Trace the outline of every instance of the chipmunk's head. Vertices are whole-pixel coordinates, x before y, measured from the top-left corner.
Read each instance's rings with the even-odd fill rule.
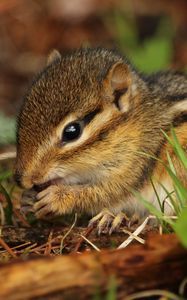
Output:
[[[25,98],[18,120],[16,177],[18,182],[25,188],[30,188],[35,185],[40,185],[60,178],[64,184],[91,184],[110,176],[113,169],[119,169],[122,162],[121,152],[120,148],[122,143],[120,136],[124,137],[123,123],[125,123],[132,108],[138,100],[140,93],[137,89],[139,79],[126,62],[118,55],[106,50],[90,49],[82,49],[62,58],[58,52],[53,52],[49,59],[49,63],[47,67],[35,80]],[[126,137],[126,150],[128,156],[130,150],[128,143],[130,138]],[[136,134],[131,127],[132,135]]]

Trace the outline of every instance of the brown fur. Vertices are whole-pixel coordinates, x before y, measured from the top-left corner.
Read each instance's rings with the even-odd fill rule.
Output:
[[[85,211],[95,213],[105,208],[117,212],[125,208],[132,197],[131,190],[144,191],[151,188],[149,182],[149,176],[165,181],[168,176],[161,164],[155,162],[152,157],[141,155],[141,151],[166,161],[166,148],[169,150],[182,177],[183,182],[186,182],[186,174],[181,168],[160,129],[169,133],[171,126],[180,114],[187,115],[187,78],[183,75],[170,72],[160,73],[150,76],[141,75],[121,56],[108,50],[100,49],[81,49],[61,58],[57,55],[50,64],[36,79],[27,94],[18,120],[18,133],[16,174],[19,182],[26,188],[30,188],[34,185],[40,185],[46,182],[50,182],[50,186],[37,195],[40,201],[34,205],[40,217],[51,211],[56,214],[63,214],[75,210]],[[76,141],[65,145],[61,145],[61,135],[66,124],[73,120],[82,120],[89,113],[98,109],[96,116],[86,125],[80,138]],[[183,118],[176,126],[176,133],[184,148],[187,144],[187,125]]]

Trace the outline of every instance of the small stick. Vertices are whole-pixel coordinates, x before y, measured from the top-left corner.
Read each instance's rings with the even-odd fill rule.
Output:
[[[52,247],[52,243],[53,229],[52,229],[49,234],[48,240],[45,248],[44,255],[50,255]]]
[[[142,232],[146,225],[149,219],[149,217],[147,217],[141,225],[133,232],[131,236],[130,236],[117,248],[119,249],[127,247],[127,245],[129,245],[132,241],[134,238],[134,236],[137,236]]]
[[[84,238],[82,234],[81,237],[78,242],[76,246],[75,247],[74,251],[72,252],[78,252],[79,248],[80,248],[82,243],[84,242],[86,236],[86,238],[87,238],[93,230],[94,228],[94,226],[89,226],[86,230],[84,234]]]
[[[12,250],[16,250],[25,246],[27,246],[31,244],[30,240],[29,242],[26,242],[17,246],[11,248]],[[8,250],[1,250],[0,253],[3,253],[7,251]]]
[[[5,223],[5,215],[3,207],[1,201],[0,203],[0,215],[1,225],[2,227]]]
[[[75,214],[75,218],[73,223],[70,228],[62,238],[61,240],[60,247],[60,254],[62,254],[62,251],[64,247],[63,242],[64,244],[64,241],[66,238],[70,233],[75,226],[77,221],[77,214]]]
[[[12,251],[12,250],[2,238],[0,238],[0,244],[12,257],[17,258],[16,253],[15,255],[14,251]]]
[[[83,235],[80,235],[83,239],[97,251],[100,252],[101,250],[94,244]]]
[[[15,151],[13,152],[9,152],[1,153],[0,156],[0,160],[4,160],[9,159],[16,158],[16,152]]]
[[[145,244],[145,240],[140,237],[135,235],[131,232],[129,230],[123,229],[123,232],[127,234],[137,241],[142,244]]]

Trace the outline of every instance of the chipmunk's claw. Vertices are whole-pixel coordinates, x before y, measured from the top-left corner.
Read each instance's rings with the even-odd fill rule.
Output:
[[[127,227],[129,228],[134,225],[139,223],[140,221],[140,216],[137,214],[133,214],[129,220],[127,220]]]
[[[116,215],[115,215],[108,210],[106,209],[104,210],[90,220],[89,225],[90,226],[97,224],[97,228],[99,236],[102,233],[107,233],[111,234],[118,229],[124,220],[125,220],[125,223],[128,219],[127,216],[123,213],[121,212]]]
[[[111,225],[109,232],[109,234],[111,234],[119,229],[123,222],[125,221],[126,224],[128,220],[129,221],[128,217],[122,212],[121,212],[117,214],[114,218]]]
[[[105,233],[109,232],[110,225],[114,217],[114,216],[109,210],[105,209],[91,219],[89,223],[89,227],[90,226],[96,225],[97,226],[98,234]]]

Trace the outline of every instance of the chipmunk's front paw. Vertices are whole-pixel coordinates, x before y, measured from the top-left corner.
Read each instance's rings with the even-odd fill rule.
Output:
[[[21,205],[20,209],[23,214],[26,215],[30,213],[33,213],[33,203],[36,197],[36,193],[37,194],[35,190],[33,189],[29,189],[31,190],[25,190],[22,194],[22,196],[20,200],[20,205]]]
[[[89,225],[90,226],[97,224],[98,233],[99,235],[102,233],[107,233],[111,234],[119,228],[123,221],[128,221],[128,220],[127,216],[123,213],[121,212],[116,215],[115,215],[108,210],[109,209],[104,209],[98,214],[90,220]]]
[[[61,210],[62,210],[61,204],[63,200],[63,193],[61,187],[57,185],[52,185],[37,194],[36,199],[38,200],[34,205],[35,214],[37,218],[42,218],[50,214],[57,215],[57,214],[61,214]]]

